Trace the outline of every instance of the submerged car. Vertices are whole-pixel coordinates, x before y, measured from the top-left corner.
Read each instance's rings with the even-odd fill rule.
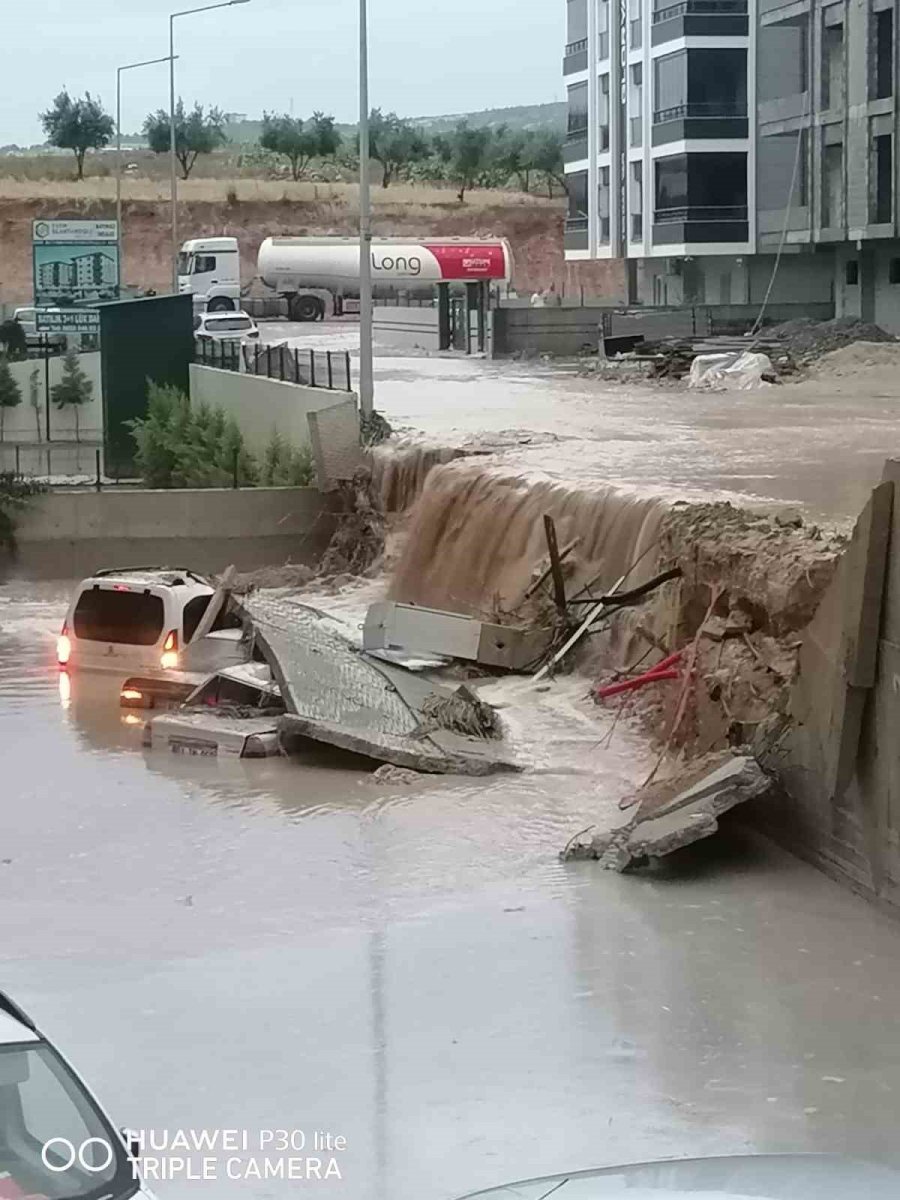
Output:
[[[19,1006],[0,990],[0,1199],[5,1200],[100,1200],[126,1200],[131,1196],[152,1200],[135,1167],[123,1133],[116,1129],[91,1092],[62,1055]]]
[[[780,1154],[718,1157],[653,1162],[567,1173],[522,1181],[468,1194],[459,1200],[547,1200],[551,1195],[558,1200],[864,1200],[894,1200],[900,1193],[900,1170],[866,1161],[828,1155]]]
[[[58,666],[67,671],[91,671],[119,677],[123,705],[152,708],[157,701],[182,701],[218,668],[247,661],[253,652],[240,620],[222,603],[208,632],[198,638],[196,634],[217,590],[211,581],[187,569],[149,566],[98,571],[79,585],[72,598],[57,644]]]
[[[251,662],[220,670],[194,691],[180,707],[150,720],[144,727],[142,744],[149,749],[190,756],[229,758],[259,758],[281,754],[278,721],[285,709],[280,689],[273,679],[268,664]]]

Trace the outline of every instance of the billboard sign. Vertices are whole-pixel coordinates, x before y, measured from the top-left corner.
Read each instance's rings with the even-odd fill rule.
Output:
[[[33,272],[35,305],[39,307],[80,304],[119,298],[119,259],[116,221],[62,220],[38,220],[33,221]]]
[[[55,309],[35,310],[36,329],[37,333],[58,334],[98,334],[100,330],[100,313],[98,309],[77,308],[73,309]]]

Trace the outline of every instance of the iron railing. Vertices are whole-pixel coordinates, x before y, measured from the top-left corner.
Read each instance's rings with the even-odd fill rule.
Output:
[[[653,23],[657,24],[684,15],[710,15],[714,16],[729,15],[747,15],[748,9],[747,0],[680,0],[680,2],[656,10],[653,14]]]
[[[565,232],[570,233],[583,232],[588,230],[589,224],[589,218],[586,216],[580,217],[567,217],[565,223]]]
[[[243,370],[246,374],[315,387],[345,391],[352,391],[350,356],[348,351],[321,351],[291,347],[286,344],[259,346],[242,346],[239,342],[204,340],[195,344],[195,362],[202,365],[235,371]]]
[[[567,44],[564,51],[564,56],[567,57],[586,50],[588,46],[588,39],[584,38]]]
[[[736,206],[697,206],[675,207],[655,210],[654,218],[655,224],[665,224],[691,222],[746,222],[748,218],[748,210],[746,204]]]
[[[746,103],[733,103],[721,101],[715,102],[688,102],[655,111],[653,115],[653,124],[659,124],[680,119],[746,119],[748,114]]]

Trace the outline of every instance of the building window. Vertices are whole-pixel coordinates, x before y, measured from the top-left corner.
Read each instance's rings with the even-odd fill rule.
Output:
[[[693,48],[656,58],[654,65],[654,123],[689,118],[747,117],[746,51],[742,49],[720,48],[710,49]]]
[[[610,240],[610,167],[602,167],[599,174],[598,212],[599,222],[599,240],[601,244],[608,244]]]
[[[609,58],[609,0],[601,0],[598,9],[598,58],[601,62]]]
[[[586,81],[568,88],[567,141],[576,141],[586,137],[588,126],[588,85]]]
[[[758,85],[758,101],[763,102],[800,95],[807,91],[809,75],[808,46],[809,24],[807,16],[803,15],[791,20],[759,28],[757,38],[757,61],[766,65],[766,69],[759,72]]]
[[[889,260],[889,282],[895,285],[900,283],[900,258],[893,258]]]
[[[641,46],[642,40],[641,0],[629,0],[629,45],[631,49],[635,49]]]
[[[849,286],[858,286],[859,278],[858,260],[850,260],[845,263],[845,283]]]
[[[633,242],[642,240],[643,234],[643,163],[638,161],[631,164],[630,194],[630,238]]]
[[[630,71],[629,92],[628,104],[630,120],[630,143],[632,147],[640,146],[642,142],[643,83],[643,67],[641,63],[631,65]]]
[[[892,138],[891,133],[874,137],[873,141],[874,193],[870,193],[870,220],[877,224],[889,224],[893,218],[892,155]]]
[[[844,91],[843,82],[844,60],[844,51],[843,24],[823,25],[822,36],[821,95],[821,106],[823,110],[842,108]],[[827,19],[830,8],[823,13],[823,20]]]
[[[588,173],[584,171],[579,171],[566,176],[568,196],[567,228],[571,230],[580,230],[588,228]]]
[[[822,161],[822,202],[821,223],[824,228],[835,228],[843,225],[843,148],[841,143],[823,146]]]
[[[567,0],[567,38],[566,53],[573,53],[581,49],[586,45],[588,33],[587,22],[587,0]]]
[[[718,222],[747,222],[747,154],[727,152],[700,152],[657,159],[655,163],[655,220],[657,224],[691,221]]]
[[[893,94],[893,44],[894,37],[893,10],[889,8],[871,14],[872,22],[870,69],[870,99],[890,98]]]
[[[600,77],[599,84],[598,106],[599,152],[609,151],[610,103],[610,76],[606,74]]]

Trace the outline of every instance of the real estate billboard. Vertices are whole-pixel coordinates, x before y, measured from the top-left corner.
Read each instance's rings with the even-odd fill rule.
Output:
[[[35,305],[39,307],[93,303],[102,300],[117,299],[119,294],[119,266],[117,221],[57,220],[37,220],[33,221],[33,274]]]

